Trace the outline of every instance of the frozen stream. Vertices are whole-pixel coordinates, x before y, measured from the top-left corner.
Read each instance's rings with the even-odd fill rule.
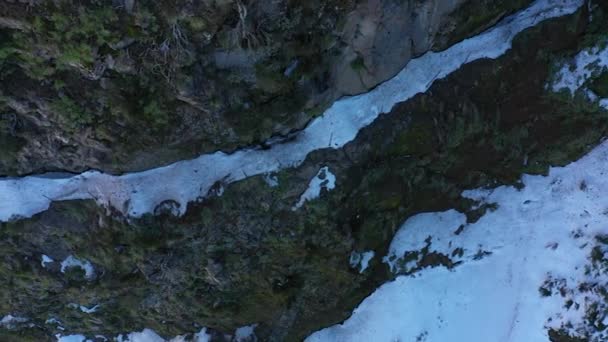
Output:
[[[52,201],[84,199],[95,199],[99,205],[111,206],[128,216],[137,217],[152,212],[162,201],[171,200],[179,203],[179,214],[185,213],[188,203],[207,195],[209,190],[216,182],[231,183],[251,176],[275,172],[282,169],[300,165],[311,151],[324,148],[340,148],[355,138],[359,130],[373,122],[379,114],[389,112],[394,105],[427,90],[435,80],[443,78],[469,62],[483,58],[496,58],[504,54],[511,46],[513,38],[522,31],[544,20],[573,13],[582,5],[583,0],[537,0],[528,8],[504,19],[491,29],[479,35],[461,42],[442,52],[435,53],[431,52],[409,62],[399,74],[367,93],[338,100],[320,117],[314,120],[291,140],[273,143],[270,149],[248,148],[229,154],[219,152],[145,171],[117,176],[91,171],[68,177],[60,177],[49,175],[29,176],[21,178],[5,178],[0,180],[0,221],[32,216],[47,209]]]

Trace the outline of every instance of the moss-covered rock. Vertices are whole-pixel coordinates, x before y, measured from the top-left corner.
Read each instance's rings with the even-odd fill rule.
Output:
[[[436,49],[443,49],[457,42],[488,29],[501,19],[529,5],[533,1],[529,0],[515,0],[511,1],[491,0],[483,0],[481,1],[473,1],[465,3],[452,13],[450,15],[450,19],[445,22],[443,29],[450,33],[437,41]]]

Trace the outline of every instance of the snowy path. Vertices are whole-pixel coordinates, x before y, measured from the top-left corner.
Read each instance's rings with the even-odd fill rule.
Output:
[[[547,328],[566,328],[571,333],[579,336],[592,337],[591,341],[608,341],[608,331],[600,331],[608,322],[608,302],[602,295],[608,284],[608,201],[608,141],[580,160],[562,168],[552,168],[548,177],[526,175],[521,179],[526,186],[521,190],[505,186],[490,190],[465,191],[463,196],[487,203],[497,203],[496,211],[489,211],[476,223],[466,225],[466,216],[456,211],[419,214],[407,220],[396,234],[385,260],[395,271],[415,271],[412,275],[402,276],[382,286],[360,304],[346,322],[320,331],[310,336],[308,342],[333,341],[417,341],[434,342],[457,341],[482,342],[548,342]],[[441,253],[460,263],[450,270],[442,266],[423,269],[416,268],[418,260],[398,262],[408,252],[419,251],[428,244],[424,240],[430,239],[429,252]],[[597,305],[598,316],[589,315],[593,305]],[[454,233],[462,226],[461,233]],[[566,306],[571,299],[571,307]]]
[[[300,165],[310,152],[323,148],[340,148],[355,138],[359,130],[373,122],[379,114],[389,112],[394,105],[427,90],[435,80],[443,78],[466,63],[483,58],[496,58],[504,54],[511,46],[512,39],[520,32],[544,20],[573,13],[582,5],[583,0],[537,0],[528,8],[503,20],[493,28],[479,35],[461,42],[442,52],[426,54],[412,61],[396,76],[368,93],[336,101],[322,116],[315,120],[292,140],[274,143],[270,149],[246,149],[230,154],[220,152],[142,172],[113,176],[97,172],[88,172],[68,178],[51,178],[47,175],[0,179],[0,221],[32,216],[47,209],[52,201],[79,199],[94,199],[101,205],[110,205],[127,216],[136,217],[152,212],[162,201],[171,200],[179,204],[179,214],[185,213],[188,203],[207,196],[210,188],[218,181],[225,184],[254,176]]]

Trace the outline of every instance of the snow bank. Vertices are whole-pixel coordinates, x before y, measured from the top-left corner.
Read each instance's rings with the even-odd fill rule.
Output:
[[[590,341],[607,341],[608,333],[601,328],[608,320],[608,302],[604,296],[608,287],[608,158],[608,142],[604,142],[585,157],[563,168],[552,168],[547,177],[526,175],[521,179],[525,186],[522,190],[505,186],[489,190],[481,189],[463,192],[464,197],[498,205],[494,211],[489,211],[475,223],[467,224],[464,215],[454,210],[438,213],[419,214],[407,220],[396,235],[385,260],[396,272],[415,271],[412,275],[399,277],[379,288],[359,305],[348,320],[341,324],[314,333],[306,341],[420,341],[433,342],[456,341],[484,342],[503,341],[548,342],[548,328],[564,329],[575,336],[590,337]],[[425,252],[441,253],[455,264],[449,269],[443,266],[416,268],[418,259],[405,261],[404,256]]]
[[[0,179],[0,221],[32,216],[47,209],[52,201],[83,199],[95,199],[100,205],[111,206],[130,217],[139,217],[146,213],[152,213],[160,203],[169,200],[179,203],[179,214],[184,214],[188,203],[206,196],[214,184],[224,184],[237,181],[251,176],[269,173],[301,164],[310,152],[324,148],[340,148],[355,138],[359,130],[373,122],[379,114],[389,112],[394,105],[429,89],[434,81],[445,77],[466,63],[483,58],[497,58],[508,50],[514,37],[520,32],[544,20],[573,13],[582,5],[583,0],[537,0],[528,8],[503,20],[493,28],[475,37],[463,41],[442,52],[431,52],[410,61],[399,74],[367,93],[338,100],[320,117],[311,122],[306,128],[291,139],[271,141],[270,149],[252,148],[240,150],[232,154],[220,152],[204,155],[197,158],[142,172],[113,176],[93,171],[70,177],[50,175]]]

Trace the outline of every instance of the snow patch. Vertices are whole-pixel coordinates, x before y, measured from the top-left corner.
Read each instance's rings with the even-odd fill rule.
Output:
[[[57,339],[57,342],[92,342],[92,341],[88,339],[87,340],[85,336],[77,334],[71,335],[67,335],[63,336],[60,334],[56,334],[58,335],[55,335]]]
[[[67,268],[74,267],[78,267],[85,271],[85,278],[90,279],[94,277],[94,269],[92,264],[88,261],[83,261],[71,255],[61,262],[61,272],[64,273]]]
[[[276,175],[269,173],[265,173],[267,174],[264,174],[263,178],[267,185],[271,187],[277,187],[279,184],[278,178]]]
[[[83,305],[79,305],[74,303],[69,304],[69,306],[73,308],[78,309],[83,312],[86,313],[90,314],[98,311],[96,310],[99,309],[99,304],[93,306],[89,308]]]
[[[211,342],[212,335],[211,337],[211,335],[207,333],[207,328],[203,328],[199,331],[201,332],[196,333],[194,337],[195,338],[195,342]]]
[[[595,342],[608,340],[608,331],[602,329],[608,307],[605,295],[608,288],[608,196],[608,142],[604,142],[583,158],[564,167],[551,168],[548,176],[523,175],[522,183],[526,186],[520,190],[510,186],[464,191],[463,197],[499,204],[495,210],[489,211],[475,223],[466,224],[464,215],[454,210],[438,213],[424,213],[409,218],[400,229],[391,244],[387,260],[395,271],[401,272],[398,261],[410,252],[426,248],[447,257],[451,264],[414,269],[411,275],[402,275],[383,285],[361,303],[344,323],[315,332],[306,341],[424,341],[428,342],[461,341],[481,342],[492,341],[510,341],[547,342],[549,329],[562,329],[573,336],[583,337]]]
[[[54,260],[48,256],[43,254],[41,257],[41,266],[45,268],[46,268],[46,264],[54,262]]]
[[[393,78],[379,85],[368,93],[339,99],[319,117],[290,139],[280,139],[270,142],[266,148],[248,148],[229,154],[219,152],[145,171],[116,176],[90,171],[74,176],[48,174],[18,178],[5,178],[0,180],[0,221],[32,216],[47,209],[52,201],[94,199],[100,205],[112,207],[131,217],[139,217],[154,210],[160,203],[169,200],[179,203],[179,214],[183,215],[187,209],[187,204],[207,195],[211,187],[218,181],[228,184],[251,176],[275,172],[282,169],[299,166],[310,152],[323,148],[340,148],[354,139],[360,130],[370,124],[382,113],[389,112],[393,106],[429,89],[435,80],[442,79],[465,64],[483,58],[497,58],[510,49],[513,38],[522,31],[547,19],[572,14],[583,4],[583,0],[537,0],[529,7],[503,20],[493,28],[479,35],[463,41],[442,52],[429,52],[412,60]]]
[[[52,317],[50,318],[48,318],[45,322],[45,324],[54,324],[58,330],[64,331],[66,329],[62,326],[61,325],[61,321],[56,318]]]
[[[45,324],[61,324],[61,323],[58,319],[54,318],[50,317],[52,318],[47,319],[45,322]]]
[[[372,258],[374,257],[375,253],[374,251],[358,252],[353,251],[350,256],[349,262],[351,267],[359,270],[359,273],[363,273],[367,269]]]
[[[252,342],[257,341],[257,339],[254,333],[254,330],[257,326],[257,324],[252,324],[254,325],[244,326],[236,329],[235,334],[234,340],[237,342]]]
[[[9,314],[5,316],[0,320],[0,327],[4,327],[10,329],[11,329],[17,326],[18,324],[27,322],[29,320],[28,319],[24,317],[14,316],[10,314]]]
[[[564,64],[559,71],[556,77],[556,81],[552,86],[552,90],[557,92],[563,89],[567,89],[572,94],[582,87],[586,81],[593,77],[598,75],[608,67],[608,46],[602,49],[595,47],[584,50],[574,57],[573,62]]]
[[[450,210],[442,213],[430,213],[420,214],[410,218],[401,226],[390,244],[388,255],[382,260],[387,263],[392,271],[396,273],[401,272],[406,273],[415,269],[422,260],[425,254],[434,253],[445,254],[452,254],[456,249],[455,240],[462,240],[457,233],[458,229],[466,224],[466,216],[454,210]]]
[[[335,188],[336,178],[334,174],[330,172],[328,167],[326,166],[320,169],[316,175],[310,182],[307,189],[305,191],[300,197],[299,201],[292,207],[294,211],[301,207],[306,202],[314,199],[319,197],[323,188],[328,191]]]
[[[93,313],[97,311],[99,307],[99,305],[96,305],[90,308],[88,308],[84,306],[80,305],[79,308],[81,311],[88,314]]]
[[[598,47],[593,47],[582,51],[574,57],[573,61],[563,64],[556,76],[556,81],[550,86],[554,92],[558,92],[564,89],[568,90],[570,94],[574,95],[576,91],[582,88],[587,81],[593,77],[597,76],[604,72],[608,71],[608,45],[602,48]],[[597,102],[602,107],[608,109],[608,99],[601,99],[592,91],[588,89],[583,89],[584,93],[590,101]]]
[[[152,330],[147,328],[140,332],[133,332],[125,336],[121,335],[115,338],[116,342],[167,342]]]

